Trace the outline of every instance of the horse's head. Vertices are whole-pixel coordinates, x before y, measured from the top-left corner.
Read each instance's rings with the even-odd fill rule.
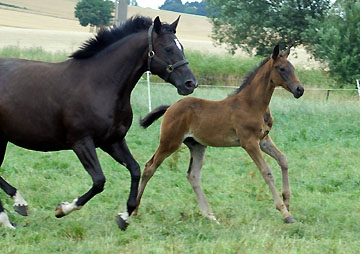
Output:
[[[295,69],[291,63],[287,59],[290,53],[290,46],[284,53],[280,54],[279,45],[277,45],[274,49],[272,54],[272,58],[273,64],[270,78],[272,83],[276,86],[281,86],[293,94],[296,99],[302,96],[304,92],[304,88],[302,86],[300,81],[295,74]]]
[[[171,24],[162,24],[159,17],[155,17],[153,26],[150,27],[148,34],[149,43],[148,62],[148,68],[152,73],[157,75],[166,81],[174,85],[177,89],[180,95],[186,95],[191,94],[198,85],[197,81],[188,65],[188,63],[184,56],[183,47],[175,35],[178,22],[180,17]]]

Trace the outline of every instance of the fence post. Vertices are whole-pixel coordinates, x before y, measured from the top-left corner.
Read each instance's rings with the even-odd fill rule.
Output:
[[[327,101],[328,101],[329,96],[330,92],[330,90],[327,90],[326,102]]]
[[[357,84],[358,93],[359,95],[359,100],[360,98],[360,85],[359,80],[356,80]]]
[[[151,112],[151,98],[150,83],[150,71],[147,71],[147,76],[148,92],[148,102],[149,112]]]

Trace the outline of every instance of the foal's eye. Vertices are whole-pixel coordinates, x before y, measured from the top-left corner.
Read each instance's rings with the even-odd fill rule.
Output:
[[[285,72],[285,68],[283,67],[281,67],[279,68],[280,72]]]

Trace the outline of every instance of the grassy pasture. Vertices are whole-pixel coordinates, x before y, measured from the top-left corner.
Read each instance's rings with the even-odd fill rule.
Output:
[[[55,205],[62,201],[70,201],[88,190],[91,185],[90,178],[72,151],[44,153],[29,151],[9,144],[4,162],[0,169],[0,174],[21,191],[30,206],[30,217],[21,217],[12,210],[12,201],[1,191],[0,197],[11,220],[19,225],[16,231],[0,228],[0,253],[217,253],[358,253],[360,249],[360,165],[359,146],[360,128],[359,119],[360,105],[356,97],[335,96],[327,102],[319,95],[308,92],[297,101],[286,91],[280,90],[275,92],[271,107],[275,123],[270,134],[277,145],[287,156],[289,161],[289,173],[292,191],[291,211],[297,223],[289,225],[283,223],[279,212],[275,209],[269,190],[253,162],[241,148],[208,148],[203,169],[203,189],[214,212],[221,224],[217,225],[201,217],[195,195],[185,177],[189,161],[189,152],[184,148],[165,161],[149,183],[144,195],[138,217],[134,217],[126,232],[121,232],[117,227],[114,220],[116,213],[124,210],[129,191],[130,177],[128,171],[99,149],[98,153],[107,181],[104,192],[95,197],[81,210],[61,219],[54,218]],[[144,83],[139,83],[131,96],[135,121],[127,136],[127,142],[134,156],[142,167],[156,149],[158,143],[160,120],[145,130],[138,127],[137,120],[147,113],[147,89]],[[172,103],[181,98],[172,86],[152,85],[152,106]],[[193,96],[215,100],[224,98],[232,89],[200,88],[194,92]],[[5,55],[50,61],[60,61],[64,56],[39,56],[39,51],[26,56],[13,54]],[[266,155],[267,161],[273,170],[278,190],[281,191],[281,172],[275,161]]]
[[[340,101],[332,102],[316,101],[305,96],[297,101],[288,93],[277,91],[271,103],[275,123],[270,134],[278,146],[288,156],[292,191],[291,211],[298,223],[288,225],[284,224],[279,213],[274,207],[270,193],[255,165],[241,148],[208,148],[203,169],[203,188],[213,209],[221,224],[217,225],[201,217],[195,196],[185,177],[189,159],[188,151],[184,149],[165,161],[147,187],[138,217],[134,218],[126,232],[121,232],[113,220],[118,211],[124,210],[130,182],[129,173],[99,149],[98,154],[107,179],[105,190],[91,201],[81,210],[61,219],[56,219],[53,210],[59,201],[69,201],[88,190],[91,184],[90,178],[71,151],[44,153],[28,151],[9,144],[5,161],[0,170],[1,175],[18,188],[30,205],[31,213],[30,217],[22,217],[12,211],[12,202],[2,191],[0,195],[11,220],[19,225],[15,232],[0,228],[1,253],[226,253],[358,253],[360,244],[360,199],[359,148],[360,126],[358,121],[360,112],[359,103]],[[147,90],[145,84],[138,84],[132,95],[132,103],[134,111],[134,123],[127,136],[129,146],[140,165],[144,165],[158,145],[159,127],[160,121],[143,131],[135,121],[147,113]],[[154,85],[152,89],[153,105],[168,104],[180,98],[173,87]],[[199,88],[193,96],[212,99],[222,99],[232,90]],[[279,190],[281,185],[279,168],[273,160],[266,157],[273,170]]]

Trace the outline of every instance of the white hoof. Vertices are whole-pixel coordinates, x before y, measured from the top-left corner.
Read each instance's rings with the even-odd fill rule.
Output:
[[[16,229],[11,223],[8,217],[8,216],[5,212],[1,212],[0,215],[0,226],[2,226],[6,228],[9,228],[14,230]]]

